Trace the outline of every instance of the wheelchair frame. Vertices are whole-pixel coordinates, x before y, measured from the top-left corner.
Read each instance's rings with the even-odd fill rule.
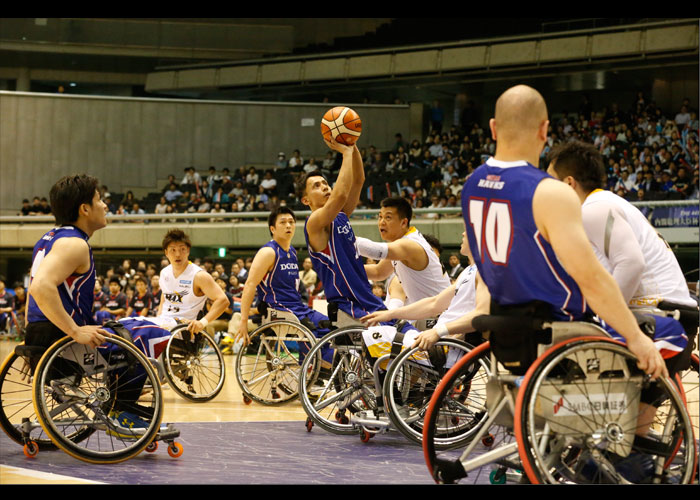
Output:
[[[655,450],[654,482],[669,480],[687,483],[692,481],[697,461],[697,452],[693,429],[681,398],[670,379],[657,381],[668,399],[662,410],[674,417],[663,425],[657,443],[635,437],[639,392],[651,382],[636,366],[635,359],[622,343],[609,338],[605,331],[593,324],[554,322],[541,325],[552,330],[552,344],[538,346],[538,357],[523,377],[501,370],[494,354],[490,353],[494,369],[489,385],[488,398],[489,419],[461,455],[439,454],[434,442],[435,424],[442,399],[470,363],[489,352],[490,344],[484,343],[462,359],[446,374],[431,400],[425,420],[423,448],[427,466],[436,483],[451,483],[465,478],[471,473],[481,473],[484,466],[496,464],[489,476],[491,483],[503,484],[507,479],[535,483],[631,482],[622,472],[616,472],[615,463],[622,464],[632,450]],[[569,432],[557,427],[556,420],[542,411],[553,402],[550,412],[585,420],[595,432],[583,429]],[[487,332],[500,317],[482,316],[480,329]],[[546,390],[555,391],[558,399],[545,399]],[[575,357],[589,349],[596,355]],[[492,449],[485,451],[476,448],[480,443]],[[601,377],[593,382],[588,381],[596,372]],[[549,382],[563,380],[559,389]],[[600,393],[591,392],[602,387],[609,392]],[[679,456],[682,461],[680,466],[674,462]],[[577,426],[569,419],[567,426]],[[575,389],[577,383],[586,390]],[[492,446],[499,439],[499,447]]]

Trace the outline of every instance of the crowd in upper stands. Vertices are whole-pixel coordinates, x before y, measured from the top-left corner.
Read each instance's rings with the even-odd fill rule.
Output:
[[[546,155],[553,146],[562,141],[577,139],[593,143],[601,152],[607,163],[607,188],[632,201],[698,198],[698,113],[686,98],[677,112],[667,113],[639,92],[627,108],[614,103],[597,110],[585,96],[577,111],[564,111],[552,118],[547,142],[543,151],[540,167],[546,169]],[[426,139],[406,141],[400,134],[396,134],[393,148],[380,150],[371,145],[361,148],[367,180],[360,208],[376,208],[383,197],[399,195],[409,198],[415,208],[460,207],[460,192],[466,177],[496,150],[487,125],[478,123],[470,113],[462,113],[460,125],[444,126],[444,113],[437,102],[431,106],[430,131]],[[102,194],[111,214],[266,212],[279,205],[287,205],[296,210],[306,209],[294,193],[294,179],[302,172],[319,169],[333,181],[340,167],[341,157],[329,151],[323,158],[304,157],[298,149],[288,155],[281,151],[274,166],[270,168],[243,166],[233,169],[210,166],[207,172],[198,172],[194,166],[186,167],[182,178],[171,175],[162,191],[137,199],[130,190],[124,194],[110,193],[107,186],[102,186]],[[26,199],[21,210],[22,215],[51,213],[47,201],[35,197],[32,206]],[[429,214],[421,217],[448,217],[453,215]]]

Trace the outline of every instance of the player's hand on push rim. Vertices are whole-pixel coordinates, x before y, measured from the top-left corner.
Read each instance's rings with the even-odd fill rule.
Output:
[[[663,358],[651,339],[644,334],[640,334],[631,339],[627,339],[627,347],[637,358],[637,366],[643,371],[654,379],[661,377],[668,377],[669,373]]]
[[[205,328],[203,324],[198,320],[190,320],[188,324],[187,330],[192,333],[196,334],[200,332]]]
[[[427,351],[428,350],[437,343],[440,338],[437,333],[434,329],[430,329],[422,332],[417,336],[414,342],[411,347],[414,348],[418,348],[423,351]]]
[[[86,325],[79,327],[73,337],[74,340],[80,344],[92,347],[97,347],[103,344],[108,333],[98,325]]]

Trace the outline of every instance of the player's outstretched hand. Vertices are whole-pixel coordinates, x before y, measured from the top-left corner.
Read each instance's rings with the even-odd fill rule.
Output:
[[[198,320],[192,320],[188,322],[188,325],[187,330],[192,333],[195,334],[200,332],[204,329],[204,325]]]
[[[330,137],[324,137],[324,140],[328,147],[333,150],[339,152],[343,154],[351,154],[354,150],[355,146],[349,146],[342,144],[338,142],[333,138],[329,136]]]
[[[394,319],[390,310],[380,310],[369,314],[359,319],[364,324],[368,326],[374,326],[381,322],[387,322]]]
[[[421,350],[426,351],[436,344],[440,338],[437,333],[434,329],[430,329],[422,332],[417,336],[414,342],[411,347],[414,348],[418,348]]]
[[[638,367],[654,379],[661,377],[668,377],[669,375],[666,365],[661,355],[650,338],[641,333],[631,339],[627,339],[627,347],[637,358],[637,363]]]

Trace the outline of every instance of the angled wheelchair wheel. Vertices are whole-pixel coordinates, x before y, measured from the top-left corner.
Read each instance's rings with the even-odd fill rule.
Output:
[[[466,445],[490,448],[511,440],[501,427],[496,426],[492,429],[486,428],[488,417],[486,398],[486,386],[491,374],[489,342],[484,342],[464,354],[447,372],[439,382],[429,402],[423,421],[422,448],[427,467],[435,482],[441,484],[450,484],[465,480],[467,475],[462,463],[469,458],[469,453],[457,449]],[[472,443],[478,439],[478,443]]]
[[[391,362],[383,386],[384,402],[390,419],[396,429],[413,442],[421,444],[423,439],[424,419],[430,400],[443,376],[458,360],[474,348],[468,344],[458,339],[442,339],[436,343],[431,352],[421,351],[417,348],[404,350]],[[464,375],[463,380],[468,382],[461,391],[454,391],[447,395],[443,405],[442,417],[437,418],[433,432],[433,444],[437,450],[461,446],[470,440],[475,431],[487,418],[487,412],[480,398],[484,397],[488,370],[487,359],[481,358],[478,363],[471,364],[472,372]]]
[[[244,397],[265,405],[276,405],[295,400],[299,394],[299,384],[301,365],[306,354],[311,350],[317,339],[312,332],[298,322],[283,320],[278,320],[263,325],[250,334],[250,343],[248,347],[242,347],[236,356],[235,367],[237,380]]]
[[[187,331],[187,325],[177,325],[171,332],[171,336],[164,350],[162,357],[166,378],[170,387],[179,395],[190,402],[207,402],[216,397],[222,390],[225,380],[225,367],[223,355],[215,340],[207,333],[203,331],[193,335]]]
[[[350,416],[358,412],[375,410],[377,406],[373,373],[373,362],[364,346],[361,327],[347,327],[330,332],[316,343],[305,358],[301,367],[300,380],[300,397],[302,405],[308,417],[307,427],[310,431],[310,424],[315,424],[334,434],[357,434],[357,429],[350,421]]]
[[[696,447],[692,425],[684,404],[673,383],[665,378],[653,381],[637,368],[636,359],[624,345],[610,339],[579,338],[566,341],[554,346],[537,359],[526,374],[516,401],[514,429],[524,469],[531,483],[608,484],[630,484],[656,483],[689,484],[695,471]],[[646,399],[658,408],[653,416],[645,414],[639,399]]]
[[[158,434],[163,412],[162,392],[158,376],[150,362],[133,344],[116,335],[109,335],[100,347],[94,348],[79,344],[67,336],[48,348],[36,367],[33,383],[33,398],[36,415],[46,434],[56,446],[75,458],[92,463],[116,463],[134,457],[154,441]],[[70,437],[83,432],[90,434],[77,442]],[[151,386],[149,391],[143,392],[144,385]]]
[[[38,447],[37,451],[42,450],[51,450],[56,448],[39,423],[34,410],[32,387],[33,376],[25,362],[25,358],[11,351],[0,368],[0,426],[10,439],[22,446],[32,440]]]

